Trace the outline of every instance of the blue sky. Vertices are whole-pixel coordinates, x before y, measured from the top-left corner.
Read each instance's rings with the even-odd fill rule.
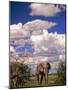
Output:
[[[37,59],[38,60],[38,58],[35,58],[36,55],[37,57],[41,55],[42,56],[39,60],[44,60],[42,59],[49,60],[51,64],[52,61],[52,67],[51,72],[54,72],[56,67],[57,67],[57,64],[61,59],[65,61],[65,42],[66,26],[66,6],[64,5],[59,5],[55,6],[56,4],[51,7],[49,3],[50,8],[49,6],[49,8],[51,11],[50,6],[52,9],[53,10],[54,8],[59,10],[59,8],[62,9],[61,12],[55,14],[57,15],[52,16],[40,15],[31,15],[29,14],[33,11],[32,10],[29,6],[33,4],[32,3],[24,2],[11,2],[10,0],[10,26],[13,26],[15,28],[14,29],[10,29],[10,37],[13,37],[11,38],[10,39],[10,53],[12,50],[15,56],[15,54],[17,55],[22,59],[23,54],[26,52],[30,53],[33,56],[34,55],[33,59],[32,59],[35,63]],[[23,25],[27,23],[27,22],[31,24],[32,23],[33,27],[32,25],[33,31],[35,31],[36,34],[38,29],[37,27],[42,27],[40,26],[46,27],[48,26],[51,28],[49,29],[48,27],[46,30],[42,29],[43,32],[44,30],[43,34],[40,35],[39,33],[31,39],[31,36],[34,34],[32,33],[28,34],[28,32],[25,36],[28,36],[25,38],[21,37],[22,36],[23,36],[25,35],[23,34],[21,35],[21,31],[24,31],[26,34],[26,29],[23,29],[24,26],[27,27],[27,31],[29,32],[31,28],[30,28],[31,26],[29,24],[25,25]],[[41,22],[44,21],[48,21],[47,25],[46,26],[43,22],[44,25],[39,24],[37,23]],[[22,29],[17,26],[21,24],[22,22]],[[32,72],[34,68],[34,67],[32,64]],[[43,15],[45,10],[42,10],[40,11],[43,11]],[[58,33],[55,35],[54,31]],[[39,8],[37,9],[37,7],[34,9],[39,10]],[[51,12],[55,13],[55,9],[54,12],[52,10]],[[64,10],[61,8],[65,8]],[[36,14],[38,13],[36,12],[35,12]],[[53,24],[56,23],[56,25]],[[51,27],[49,26],[49,25],[51,25]],[[20,38],[18,37],[19,36],[20,36]],[[14,26],[12,25],[16,25]],[[16,29],[15,27],[16,27],[17,27]],[[29,38],[27,37],[29,36]],[[33,41],[34,39],[34,43]],[[33,6],[34,8],[34,5]],[[35,25],[37,26],[34,26]],[[38,36],[40,37],[37,37]]]
[[[29,7],[29,5],[32,3],[22,2],[10,2],[10,24],[18,24],[16,23],[22,22],[23,24],[29,21],[31,21],[37,19],[45,20],[53,22],[56,22],[57,24],[57,25],[51,28],[50,28],[49,32],[56,32],[62,34],[66,33],[66,29],[65,31],[66,27],[66,18],[65,20],[66,16],[66,10],[63,11],[52,17],[40,16],[30,16],[30,14],[29,14],[31,10]]]
[[[11,0],[10,5],[10,25],[17,24],[20,22],[24,24],[30,21],[32,21],[38,19],[51,22],[55,22],[57,25],[53,27],[48,30],[49,33],[54,32],[52,33],[57,32],[59,34],[65,34],[66,32],[66,6],[64,5],[62,6],[65,6],[65,10],[63,10],[55,15],[53,16],[48,16],[50,17],[46,16],[38,16],[40,15],[34,16],[36,15],[32,16],[30,14],[31,10],[32,9],[28,7],[33,3],[23,2],[12,2]],[[13,43],[9,45],[13,46],[16,50],[16,52],[24,52],[26,50],[29,52],[33,53],[34,51],[34,50],[31,44],[29,43],[25,43],[24,47],[23,44],[20,48],[16,49],[18,46],[19,45],[14,45],[14,43]],[[57,6],[61,6],[63,5],[59,5]]]

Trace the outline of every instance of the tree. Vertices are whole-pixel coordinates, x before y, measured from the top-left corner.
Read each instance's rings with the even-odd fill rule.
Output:
[[[11,63],[10,66],[10,88],[14,88],[23,87],[24,84],[29,80],[30,80],[30,70],[27,65],[26,65],[22,63],[18,63],[20,62],[16,63]]]
[[[67,84],[66,83],[66,67],[65,62],[61,61],[60,60],[59,66],[57,71],[58,79],[57,77],[57,82],[62,84],[63,85]]]

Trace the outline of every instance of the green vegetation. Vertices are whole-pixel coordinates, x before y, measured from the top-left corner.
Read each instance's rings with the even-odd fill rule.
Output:
[[[58,76],[56,80],[56,83],[60,83],[65,85],[66,83],[66,69],[65,62],[62,62],[62,60],[59,64],[59,66],[57,72],[57,76]]]
[[[59,86],[66,85],[66,68],[64,62],[60,62],[59,65],[58,69],[56,74],[49,74],[48,77],[48,85],[45,84],[45,81],[43,77],[43,81],[41,85],[39,84],[38,83],[36,78],[37,77],[33,75],[32,77],[31,74],[30,70],[27,65],[20,63],[11,63],[10,68],[10,77],[11,75],[10,80],[10,88],[22,88],[35,87],[42,87],[46,86],[44,87],[49,86]],[[13,85],[13,80],[15,80],[16,84],[16,86]]]
[[[58,86],[65,85],[60,82],[56,83],[58,82],[55,82],[58,76],[56,75],[58,74],[50,74],[48,77],[48,85],[45,84],[45,80],[43,78],[43,83],[41,85],[39,84],[38,83],[35,76],[31,77],[31,80],[26,83],[25,83],[23,87],[40,87],[53,86]]]
[[[27,83],[28,80],[29,82],[30,78],[30,70],[27,65],[20,63],[11,63],[10,68],[10,88],[17,88],[21,87],[26,83]]]

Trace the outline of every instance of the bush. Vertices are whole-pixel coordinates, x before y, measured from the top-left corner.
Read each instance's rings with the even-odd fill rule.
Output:
[[[23,86],[26,82],[30,80],[30,70],[27,65],[26,65],[22,63],[11,63],[10,66],[10,88],[14,88],[23,87]],[[15,81],[15,85],[14,87],[14,83]]]
[[[58,71],[57,69],[57,75],[58,77],[56,81],[57,82],[63,85],[66,85],[66,69],[65,62],[60,61],[62,62],[59,63]]]

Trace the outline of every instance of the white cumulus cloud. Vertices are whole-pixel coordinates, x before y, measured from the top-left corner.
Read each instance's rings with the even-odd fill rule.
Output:
[[[20,23],[16,24],[10,25],[10,38],[13,38],[11,39],[16,38],[21,38],[19,37],[24,38],[31,36],[30,35],[28,31],[24,30],[23,25],[22,23]]]
[[[24,24],[24,25],[21,23],[10,25],[10,38],[13,38],[11,39],[16,38],[21,38],[19,37],[24,38],[29,38],[30,36],[30,34],[41,34],[43,30],[43,29],[47,29],[46,30],[51,28],[57,24],[55,22],[51,22],[43,20],[35,19],[37,20],[30,21]]]
[[[37,19],[32,21],[31,21],[24,24],[23,28],[28,31],[30,30],[32,33],[33,34],[38,34],[42,33],[43,29],[46,29],[47,30],[55,26],[57,24],[55,22],[51,22],[43,20]]]
[[[53,16],[65,9],[65,6],[64,5],[60,5],[50,4],[43,4],[33,3],[29,6],[31,9],[30,15],[35,16]]]
[[[31,38],[33,45],[33,46],[35,49],[35,53],[40,53],[47,52],[47,55],[53,55],[60,54],[64,53],[65,49],[65,34],[49,33],[48,32],[47,30],[43,30],[43,34],[41,35],[32,35]]]
[[[15,51],[14,47],[10,46],[10,52],[15,52]]]

